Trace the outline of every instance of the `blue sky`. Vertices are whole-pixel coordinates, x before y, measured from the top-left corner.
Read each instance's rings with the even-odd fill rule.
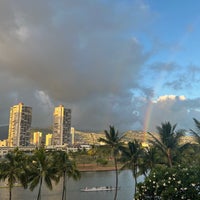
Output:
[[[54,106],[61,104],[72,109],[72,124],[76,129],[89,130],[106,130],[111,124],[121,131],[131,130],[142,130],[155,131],[156,126],[165,121],[169,121],[173,124],[177,123],[179,128],[194,128],[193,118],[200,119],[200,96],[198,92],[200,77],[199,44],[200,26],[200,16],[199,12],[200,2],[196,0],[186,1],[176,0],[169,2],[157,0],[75,0],[63,0],[59,1],[47,0],[42,1],[38,0],[2,0],[0,4],[0,87],[1,94],[0,103],[0,124],[8,124],[10,107],[20,102],[33,107],[33,126],[50,127],[52,123],[52,115]]]
[[[197,92],[199,75],[199,64],[200,64],[198,56],[199,48],[199,28],[200,18],[198,10],[200,2],[196,1],[190,1],[190,3],[186,1],[177,1],[179,0],[168,3],[164,3],[161,1],[144,1],[153,14],[154,18],[147,34],[145,38],[145,36],[140,37],[140,33],[138,33],[138,37],[141,43],[148,48],[154,45],[158,45],[157,50],[153,56],[148,60],[146,64],[148,69],[157,64],[160,66],[156,66],[161,69],[160,74],[161,78],[156,77],[160,80],[156,83],[160,85],[160,86],[168,81],[168,86],[168,87],[163,88],[159,89],[155,95],[158,96],[171,93],[177,93],[174,95],[185,95],[189,98],[195,98],[199,96]],[[176,88],[175,90],[169,86],[174,81],[178,81],[180,79],[179,89]],[[144,78],[150,79],[147,84],[155,83],[155,81],[151,81],[151,77],[152,73],[148,73],[151,75]],[[148,33],[152,39],[151,43],[148,37]]]

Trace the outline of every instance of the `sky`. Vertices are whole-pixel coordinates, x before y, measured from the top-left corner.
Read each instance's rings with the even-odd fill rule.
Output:
[[[61,104],[72,110],[72,126],[79,130],[95,131],[108,129],[109,125],[113,125],[120,131],[134,130],[153,131],[162,123],[168,121],[172,124],[177,124],[177,128],[189,129],[194,128],[193,117],[200,121],[200,95],[199,91],[200,71],[200,16],[199,12],[200,1],[196,0],[185,1],[179,0],[168,1],[152,0],[63,0],[56,1],[51,0],[0,0],[0,7],[0,125],[2,126],[9,123],[9,113],[10,107],[21,102],[32,107],[33,112],[32,127],[50,127],[52,123],[53,108]]]

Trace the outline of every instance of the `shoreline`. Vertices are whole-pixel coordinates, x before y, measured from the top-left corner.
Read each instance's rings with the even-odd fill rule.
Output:
[[[80,172],[91,172],[95,171],[93,172],[98,171],[114,171],[115,169],[115,167],[113,166],[102,166],[94,164],[78,164],[77,167]]]

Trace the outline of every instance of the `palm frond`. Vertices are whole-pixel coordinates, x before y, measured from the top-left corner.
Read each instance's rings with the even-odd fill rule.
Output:
[[[190,131],[193,135],[195,137],[195,141],[199,144],[200,144],[200,134],[196,132],[191,129],[190,130]]]
[[[46,185],[51,191],[52,189],[52,184],[51,180],[49,176],[45,176],[44,179]]]
[[[154,139],[149,141],[153,144],[153,145],[157,147],[163,152],[167,151],[166,150],[166,149],[163,143],[156,137],[150,132],[146,132]]]
[[[200,121],[196,120],[198,119],[193,118],[193,119],[198,130],[200,131]]]

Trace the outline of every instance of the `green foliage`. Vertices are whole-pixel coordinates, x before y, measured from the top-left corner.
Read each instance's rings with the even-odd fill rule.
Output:
[[[144,182],[138,184],[138,189],[136,195],[136,200],[152,199],[173,200],[187,199],[187,200],[191,199],[199,200],[200,198],[200,166],[196,167],[192,166],[188,167],[184,166],[180,166],[169,168],[163,166],[155,168],[151,171],[150,175],[146,178]]]
[[[105,130],[104,132],[105,134],[105,138],[99,138],[99,142],[104,142],[106,146],[108,146],[111,150],[112,155],[114,159],[115,171],[115,187],[118,188],[118,171],[117,158],[118,156],[123,143],[122,144],[122,140],[123,136],[120,137],[119,134],[119,132],[115,130],[114,126],[110,126],[109,129],[109,131]],[[117,194],[118,190],[115,190],[115,193],[114,200],[118,199],[117,198]]]
[[[107,160],[102,158],[98,158],[96,161],[96,163],[101,165],[104,166],[108,164],[108,161]]]
[[[17,148],[14,151],[10,152],[7,154],[2,162],[0,162],[0,180],[6,181],[8,182],[9,192],[9,199],[11,200],[12,198],[12,189],[15,183],[20,182],[21,182],[24,187],[26,188],[28,183],[27,180],[27,175],[25,172],[25,166],[26,162],[24,162],[25,160],[25,154]]]
[[[40,149],[36,149],[33,155],[33,156],[30,157],[30,161],[28,171],[29,185],[29,189],[32,191],[38,184],[39,186],[37,200],[40,200],[41,198],[41,190],[43,182],[45,182],[46,186],[51,190],[52,190],[52,180],[57,182],[58,181],[57,170],[56,166],[54,165],[52,153],[50,152],[46,152],[44,148],[38,148]]]
[[[142,157],[144,153],[141,143],[136,140],[133,141],[128,143],[128,146],[124,148],[122,148],[122,152],[121,159],[124,164],[122,167],[122,169],[126,169],[126,168],[131,170],[134,180],[135,183],[134,192],[136,192],[137,178],[140,175],[139,170]]]
[[[184,137],[185,132],[186,131],[182,130],[175,131],[176,127],[176,124],[172,126],[170,122],[164,122],[166,123],[161,123],[161,126],[158,126],[156,127],[158,131],[159,137],[160,138],[156,138],[152,133],[148,132],[148,134],[154,139],[150,140],[151,143],[162,151],[164,156],[166,156],[166,157],[168,161],[168,166],[171,167],[172,167],[174,159],[175,156],[177,152],[176,152],[180,146],[179,145],[180,139],[183,135]]]
[[[14,184],[19,182],[26,188],[28,187],[31,191],[37,186],[39,185],[37,200],[41,200],[41,189],[44,182],[48,188],[53,190],[52,181],[58,182],[62,176],[63,178],[63,185],[64,191],[62,195],[62,200],[66,199],[66,177],[71,177],[75,180],[78,180],[80,177],[80,173],[77,169],[76,165],[74,161],[70,159],[67,153],[63,151],[53,151],[49,152],[45,150],[42,146],[34,151],[33,155],[26,155],[21,151],[17,148],[13,151],[7,154],[4,159],[0,163],[0,180],[7,181],[9,188],[9,199],[11,200],[12,194],[12,189],[14,186]]]
[[[53,152],[53,167],[54,165],[56,169],[58,174],[58,179],[59,181],[62,176],[63,180],[62,196],[62,200],[66,200],[66,189],[67,177],[70,178],[74,178],[72,179],[76,180],[80,179],[81,175],[79,171],[77,169],[76,165],[74,161],[70,159],[67,153],[68,152],[62,151],[55,151],[57,152]]]
[[[180,150],[179,154],[177,156],[177,164],[186,164],[190,163],[192,165],[196,165],[196,166],[200,165],[200,145],[196,144],[185,144]]]
[[[78,180],[80,177],[80,173],[77,169],[76,163],[71,159],[67,153],[68,152],[62,151],[56,151],[55,153],[54,151],[53,158],[54,162],[53,163],[53,167],[54,165],[56,169],[60,179],[64,174],[65,173],[70,178],[71,176],[74,180]]]
[[[198,119],[193,118],[193,120],[194,120],[197,131],[191,130],[193,129],[190,130],[193,135],[194,136],[197,143],[200,144],[200,121],[196,120]]]

